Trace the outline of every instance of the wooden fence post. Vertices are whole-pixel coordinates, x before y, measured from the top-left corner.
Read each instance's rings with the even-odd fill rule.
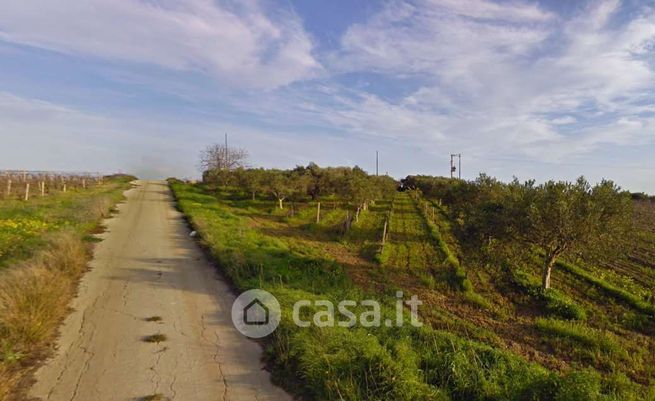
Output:
[[[382,246],[384,246],[386,242],[387,231],[388,223],[388,217],[385,221],[383,231],[382,242]]]
[[[11,195],[11,191],[12,181],[10,178],[7,183],[7,197],[9,198]]]
[[[25,187],[25,191],[24,200],[27,201],[29,200],[29,196],[30,184],[31,183],[27,182]]]
[[[321,204],[319,201],[317,204],[316,221],[317,224],[320,223],[320,218]]]
[[[65,182],[63,184],[63,192],[66,193],[67,191],[67,186]]]
[[[347,211],[346,217],[344,234],[348,232],[350,228],[351,224],[351,220],[350,211]]]

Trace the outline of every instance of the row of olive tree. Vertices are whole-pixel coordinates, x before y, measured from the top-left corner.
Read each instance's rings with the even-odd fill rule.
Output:
[[[520,182],[516,179],[508,185],[482,174],[476,181],[451,180],[439,177],[411,176],[403,180],[403,186],[421,189],[426,196],[441,199],[448,205],[454,217],[460,224],[462,236],[465,240],[480,244],[492,242],[503,244],[506,249],[536,250],[543,253],[544,259],[542,270],[542,288],[550,288],[553,268],[560,257],[564,255],[587,258],[605,257],[625,248],[632,231],[632,203],[630,194],[622,190],[611,181],[604,181],[592,186],[582,176],[575,182],[561,182],[549,181],[537,186],[534,181]]]
[[[306,199],[317,200],[322,198],[335,196],[351,203],[360,209],[366,209],[372,201],[391,196],[397,187],[396,181],[390,177],[386,176],[379,177],[370,175],[358,167],[336,167],[322,168],[311,162],[307,167],[299,166],[291,170],[268,169],[258,168],[239,168],[231,172],[231,184],[239,187],[250,194],[254,200],[257,194],[270,194],[274,196],[281,210],[284,206],[284,200],[301,201]]]
[[[271,195],[277,200],[279,208],[284,209],[284,200],[300,201],[305,199],[318,200],[325,197],[335,196],[352,204],[359,210],[367,209],[370,203],[378,199],[389,197],[396,191],[398,184],[394,179],[388,176],[375,176],[367,174],[364,170],[358,167],[332,167],[322,168],[314,163],[289,170],[254,168],[247,168],[247,151],[237,148],[228,148],[221,144],[209,146],[202,152],[200,166],[203,171],[203,181],[218,186],[237,186],[255,199],[258,194]]]

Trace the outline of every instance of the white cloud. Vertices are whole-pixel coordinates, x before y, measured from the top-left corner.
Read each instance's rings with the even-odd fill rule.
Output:
[[[106,59],[158,65],[173,69],[202,71],[229,85],[259,88],[273,88],[316,75],[322,68],[312,54],[313,43],[298,18],[288,12],[279,12],[275,18],[266,14],[256,2],[250,1],[218,4],[211,0],[189,0],[182,2],[163,0],[94,0],[82,1],[60,0],[35,0],[31,1],[5,1],[0,4],[0,39],[7,41],[69,53],[94,56]]]
[[[562,116],[564,117],[555,118],[551,120],[550,121],[551,124],[558,125],[565,125],[572,124],[578,121],[577,120],[577,119],[571,116]]]
[[[614,24],[614,18],[622,6],[618,0],[591,2],[585,10],[570,18],[557,17],[529,2],[493,2],[481,0],[419,0],[415,2],[392,2],[366,22],[352,26],[343,37],[341,50],[331,55],[333,63],[344,71],[378,71],[391,79],[409,74],[419,76],[424,86],[402,100],[378,100],[377,108],[381,122],[393,109],[411,109],[413,123],[438,123],[439,130],[449,143],[474,153],[497,152],[522,152],[539,158],[538,149],[557,148],[563,158],[575,152],[590,152],[602,144],[630,145],[635,137],[634,130],[648,130],[641,138],[655,142],[647,124],[627,130],[624,121],[638,121],[637,112],[648,109],[643,103],[654,103],[650,94],[655,88],[655,74],[649,61],[655,40],[655,14],[650,9],[643,9],[629,20]],[[563,134],[559,130],[565,125],[569,126],[585,119],[585,128]],[[357,115],[371,111],[370,103],[355,105],[349,115]],[[551,114],[567,116],[562,118],[547,118]]]

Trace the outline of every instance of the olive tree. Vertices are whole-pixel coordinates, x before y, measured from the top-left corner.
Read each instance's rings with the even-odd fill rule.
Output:
[[[543,249],[545,255],[542,270],[542,287],[546,289],[550,288],[552,271],[559,257],[564,253],[582,255],[607,249],[617,245],[630,229],[632,212],[632,206],[629,194],[621,191],[612,181],[604,181],[592,187],[582,176],[575,183],[550,181],[538,186],[528,183],[523,186],[522,196],[517,200],[523,207],[513,208],[518,215],[513,216],[519,226],[517,232],[525,242]]]
[[[261,168],[253,169],[245,169],[241,167],[236,169],[233,173],[236,179],[237,184],[245,191],[252,195],[252,200],[256,200],[256,194],[265,190],[266,174],[265,170]]]
[[[277,170],[266,170],[266,185],[268,189],[278,201],[279,208],[283,210],[283,201],[289,197],[294,191],[293,179],[287,171]]]

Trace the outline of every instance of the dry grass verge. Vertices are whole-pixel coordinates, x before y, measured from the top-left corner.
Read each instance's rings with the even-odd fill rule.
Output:
[[[47,204],[32,207],[34,216],[66,228],[52,231],[44,236],[45,241],[32,246],[26,254],[27,259],[0,270],[0,401],[11,401],[24,399],[24,395],[20,394],[37,363],[49,350],[48,346],[53,342],[59,325],[67,314],[69,302],[76,292],[77,283],[85,270],[90,256],[90,239],[85,241],[89,234],[96,231],[98,222],[103,218],[110,215],[113,205],[121,199],[121,195],[131,176],[107,185],[103,192],[75,202],[68,198],[61,199],[59,203]],[[53,212],[42,215],[42,210],[49,210]],[[22,208],[16,213],[25,213]],[[11,212],[4,213],[11,218]]]
[[[72,232],[61,232],[50,240],[49,246],[29,261],[0,273],[0,400],[8,399],[8,394],[33,363],[33,357],[41,351],[53,338],[59,324],[67,312],[67,305],[74,294],[77,281],[85,269],[89,254],[85,245],[79,237]]]

